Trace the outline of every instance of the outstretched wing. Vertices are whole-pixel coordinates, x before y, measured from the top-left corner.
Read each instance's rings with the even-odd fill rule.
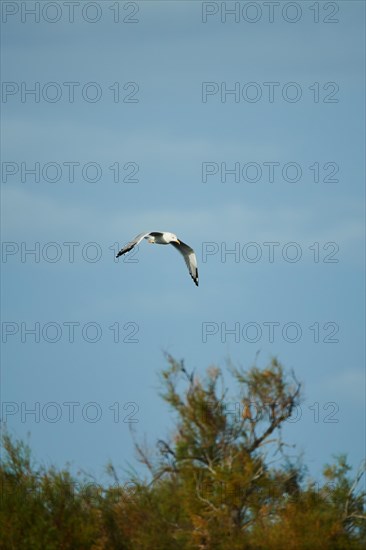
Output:
[[[142,233],[136,236],[133,240],[128,243],[120,250],[116,256],[116,258],[117,258],[133,249],[134,247],[140,243],[143,239],[149,235],[150,235],[149,231],[148,233]]]
[[[181,241],[179,245],[177,242],[170,242],[183,256],[187,266],[190,274],[197,287],[198,285],[198,276],[197,261],[195,253],[193,249],[186,244]]]

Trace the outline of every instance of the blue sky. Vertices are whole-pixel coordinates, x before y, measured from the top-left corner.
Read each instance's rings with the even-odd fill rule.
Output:
[[[40,3],[39,23],[16,2],[2,3],[2,120],[3,124],[2,187],[2,415],[12,433],[28,439],[38,461],[81,468],[100,478],[109,459],[118,467],[135,461],[128,420],[133,420],[137,437],[153,444],[172,430],[173,416],[158,395],[158,373],[165,365],[164,350],[202,374],[211,363],[226,368],[226,358],[249,368],[259,351],[258,364],[265,365],[274,355],[303,382],[304,398],[299,421],[286,427],[289,440],[296,444],[315,477],[333,453],[346,452],[355,467],[365,454],[364,285],[364,2],[314,3],[319,9],[319,23],[310,2],[280,3],[270,23],[266,3],[237,3],[240,12],[225,19],[220,2],[120,2],[119,22],[113,22],[117,2],[92,2],[84,12],[76,5],[73,24],[66,6]],[[115,263],[114,250],[143,230],[171,230],[197,251],[201,286],[195,288],[175,250],[142,243],[134,257]],[[39,85],[39,97],[23,92]],[[203,177],[206,163],[217,173]],[[29,172],[38,163],[39,181]],[[273,165],[273,182],[269,181],[269,165]],[[25,331],[34,327],[40,338]],[[73,81],[74,101],[68,95]]]

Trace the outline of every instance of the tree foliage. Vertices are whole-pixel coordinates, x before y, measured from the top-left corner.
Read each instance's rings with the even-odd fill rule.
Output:
[[[281,429],[301,401],[301,386],[293,375],[289,377],[275,359],[263,370],[255,366],[248,370],[231,368],[238,394],[229,400],[221,369],[210,366],[204,380],[187,371],[183,363],[167,355],[168,367],[161,372],[162,396],[175,414],[175,429],[170,438],[159,440],[152,452],[135,442],[138,459],[145,464],[150,474],[148,482],[133,474],[125,483],[119,483],[113,465],[109,469],[115,483],[105,487],[72,477],[69,471],[33,465],[28,447],[20,442],[14,442],[6,433],[3,438],[3,459],[0,472],[1,494],[0,523],[1,530],[0,547],[6,549],[91,549],[95,550],[176,549],[254,550],[269,549],[362,549],[366,542],[365,493],[359,489],[364,467],[352,477],[345,456],[339,456],[333,464],[325,466],[323,480],[317,484],[306,478],[304,464],[287,456],[288,444],[283,441]]]

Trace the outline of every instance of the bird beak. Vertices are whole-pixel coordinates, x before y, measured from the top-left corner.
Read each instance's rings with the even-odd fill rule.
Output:
[[[179,244],[181,244],[179,240],[177,238],[176,242]]]

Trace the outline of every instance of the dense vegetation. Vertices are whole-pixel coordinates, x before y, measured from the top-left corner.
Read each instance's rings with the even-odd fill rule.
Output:
[[[204,381],[185,369],[184,364],[168,357],[168,368],[162,372],[162,396],[176,414],[175,431],[170,440],[159,440],[152,453],[136,443],[138,458],[148,467],[148,481],[134,476],[120,483],[113,467],[109,467],[113,483],[105,487],[73,478],[68,471],[34,465],[27,445],[4,434],[1,471],[0,549],[178,550],[183,549],[246,550],[291,549],[360,549],[366,547],[365,494],[360,488],[363,472],[362,468],[352,476],[344,456],[338,457],[334,464],[325,466],[322,483],[315,483],[305,477],[306,467],[298,460],[290,459],[287,454],[288,445],[282,439],[281,428],[301,401],[301,387],[293,375],[290,380],[276,359],[265,369],[253,367],[247,371],[231,368],[239,394],[229,401],[220,369],[211,366]]]

